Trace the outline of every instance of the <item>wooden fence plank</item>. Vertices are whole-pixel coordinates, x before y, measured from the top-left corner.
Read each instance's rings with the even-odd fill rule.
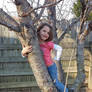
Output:
[[[15,57],[17,56],[12,56],[14,57],[10,56],[8,57],[4,58],[6,57],[0,57],[0,63],[4,63],[7,62],[5,63],[9,62],[7,63],[12,62],[14,63],[15,62],[21,62],[21,63],[26,61],[27,62],[28,62],[27,58],[23,58],[19,56]]]
[[[30,82],[28,81],[32,82],[30,81],[35,81],[35,76],[34,78],[33,74],[29,74],[31,75],[14,75],[4,76],[0,76],[0,78],[3,80],[0,80],[0,83],[5,83],[18,82]]]
[[[20,88],[25,87],[31,87],[38,86],[36,82],[37,81],[32,81],[34,82],[18,82],[8,83],[4,83],[0,84],[0,88],[15,88],[22,87]]]
[[[90,62],[89,73],[88,86],[88,88],[92,90],[92,55],[90,55]],[[92,49],[92,48],[91,47],[91,49]]]
[[[0,44],[0,50],[8,50],[6,49],[10,50],[17,49],[22,49],[21,46],[22,45],[16,44]]]
[[[31,71],[27,70],[25,72],[21,71],[23,72],[19,71],[20,72],[12,71],[8,72],[10,71],[4,71],[2,72],[0,71],[1,72],[0,75],[1,76],[16,76],[20,75],[18,76],[23,75],[33,75],[32,71],[30,70]]]

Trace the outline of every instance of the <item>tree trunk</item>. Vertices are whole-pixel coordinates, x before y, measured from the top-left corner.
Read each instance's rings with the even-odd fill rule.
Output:
[[[31,66],[35,77],[38,85],[42,92],[57,92],[57,91],[54,85],[53,84],[53,83],[49,75],[46,67],[44,63],[44,62],[40,49],[37,37],[36,30],[36,29],[33,23],[32,18],[33,20],[31,13],[28,15],[24,17],[22,15],[24,14],[22,13],[29,12],[25,9],[32,9],[27,1],[28,0],[21,0],[23,1],[19,0],[15,0],[16,5],[17,7],[18,15],[21,16],[20,21],[20,22],[25,28],[23,31],[25,35],[26,41],[27,44],[25,45],[32,45],[33,49],[33,51],[29,54],[28,55],[28,59],[30,66]]]
[[[35,39],[31,39],[32,42],[31,43],[32,47],[33,45],[33,49],[32,54],[31,52],[28,56],[28,59],[29,63],[32,68],[34,75],[38,84],[38,85],[40,88],[42,92],[51,92],[49,91],[54,92],[57,92],[55,88],[49,75],[46,67],[44,63],[42,55],[40,49],[38,41],[35,36]],[[33,35],[34,37],[34,34],[30,34]],[[52,88],[52,91],[51,90]]]
[[[73,85],[74,91],[75,92],[79,92],[79,90],[83,83],[85,79],[85,75],[84,64],[84,41],[80,41],[78,38],[77,43],[77,76],[75,81]]]

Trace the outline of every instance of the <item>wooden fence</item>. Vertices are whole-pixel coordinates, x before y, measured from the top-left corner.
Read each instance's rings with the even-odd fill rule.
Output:
[[[32,70],[29,65],[27,59],[21,57],[21,47],[20,43],[17,38],[16,34],[14,32],[10,32],[7,30],[10,30],[5,27],[1,26],[0,27],[0,92],[39,92],[38,89],[39,91],[37,84],[33,75]]]
[[[77,47],[76,43],[72,42],[74,43],[71,42],[67,43],[68,42],[64,43],[66,42],[62,43],[62,46],[65,46],[63,48],[62,59],[61,57],[62,61],[61,60],[63,68],[63,69],[66,75],[66,72],[67,74],[69,70],[68,80],[67,78],[68,82],[68,85],[72,85],[73,84],[77,74],[77,64],[76,49],[76,45]],[[84,66],[86,77],[85,84],[88,84],[88,77],[90,62],[90,55],[88,50],[86,48],[84,51],[85,55],[84,53],[84,64],[85,68]],[[69,64],[70,62],[70,66],[69,68]]]
[[[40,92],[39,88],[38,87],[32,72],[32,70],[29,65],[27,61],[27,59],[21,57],[21,47],[20,42],[19,42],[15,33],[11,31],[12,32],[7,31],[10,30],[5,27],[1,26],[0,27],[0,92]],[[61,60],[62,64],[64,70],[65,76],[66,74],[67,73],[70,60],[70,58],[72,59],[71,63],[70,67],[69,72],[68,84],[71,85],[74,81],[77,73],[76,58],[76,46],[75,42],[71,41],[66,42],[62,41],[61,44],[63,48],[62,59],[61,57],[62,61]],[[88,50],[86,48],[85,51],[85,64],[86,80],[85,82],[87,85],[88,81],[89,72],[90,60],[90,55]],[[73,51],[73,54],[70,53]],[[71,57],[72,56],[72,58]]]

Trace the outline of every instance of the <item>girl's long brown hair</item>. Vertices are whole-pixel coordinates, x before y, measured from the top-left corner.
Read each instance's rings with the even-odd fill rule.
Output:
[[[53,29],[51,25],[47,23],[43,23],[38,27],[37,32],[37,34],[39,38],[40,38],[40,37],[39,33],[41,29],[45,26],[49,27],[50,28],[49,37],[46,41],[47,42],[52,40],[53,39],[53,35],[52,31]]]

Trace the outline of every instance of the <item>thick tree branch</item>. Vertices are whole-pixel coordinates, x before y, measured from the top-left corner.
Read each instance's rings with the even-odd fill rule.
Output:
[[[84,14],[80,22],[80,29],[79,38],[80,40],[84,40],[86,36],[90,33],[91,30],[89,29],[92,29],[92,27],[88,26],[91,25],[92,25],[92,21],[90,22],[89,23],[87,28],[86,26],[86,29],[82,32],[81,30],[83,26],[85,19],[89,14],[92,10],[92,1],[88,1],[86,5],[86,10],[85,8]]]
[[[82,11],[80,19],[80,24],[79,35],[82,33],[82,29],[85,21],[86,20],[86,16],[88,9],[88,4],[86,4],[85,10]],[[86,3],[88,3],[87,1]]]
[[[85,0],[80,0],[81,3],[84,8],[86,4]]]
[[[84,13],[86,6],[86,1],[84,0],[80,0],[82,7],[81,18],[84,14]]]
[[[21,30],[22,27],[10,16],[4,11],[1,9],[0,10],[0,24],[5,26],[11,29],[10,31],[13,30],[15,32],[19,39],[22,45],[22,46],[26,45],[26,41],[25,41],[22,31],[21,33],[22,28]]]
[[[14,19],[1,9],[0,10],[0,24],[5,26],[11,29],[12,30],[17,31],[15,32],[20,32],[21,30],[20,26],[19,25]]]
[[[87,18],[89,15],[91,11],[92,13],[92,1],[88,1],[87,5],[88,3],[88,10],[86,16]]]

